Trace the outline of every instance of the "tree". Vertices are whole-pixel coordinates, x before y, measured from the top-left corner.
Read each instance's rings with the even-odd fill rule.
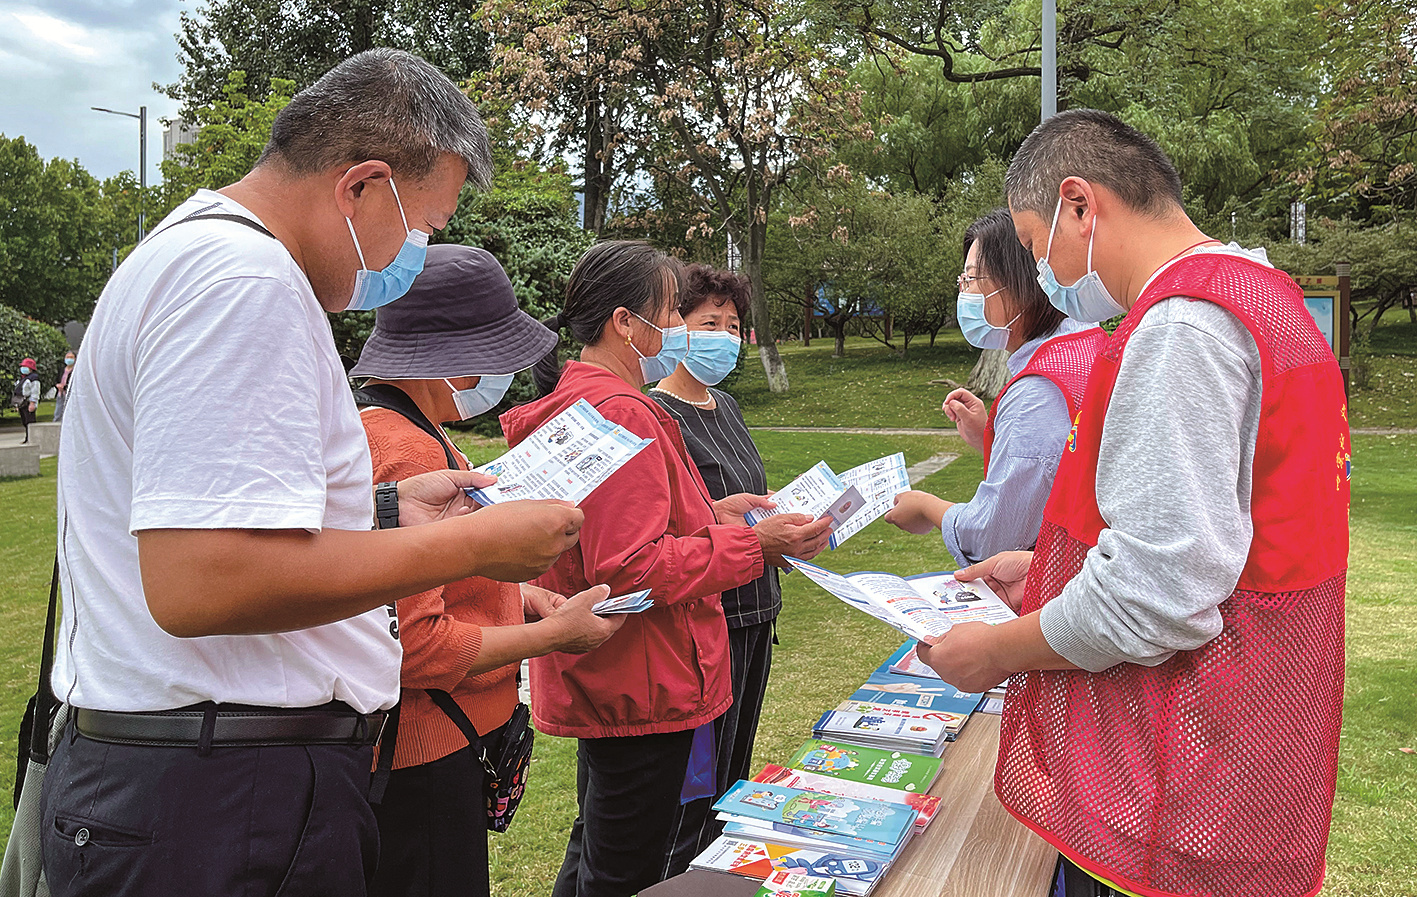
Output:
[[[904,353],[912,336],[931,329],[937,332],[948,317],[947,256],[934,206],[929,198],[912,192],[893,193],[874,188],[840,166],[820,181],[808,179],[797,189],[802,205],[785,222],[787,232],[775,240],[770,255],[773,294],[795,304],[817,300],[819,292],[826,305],[823,317],[836,336],[835,357],[844,355],[847,326],[854,320],[882,321],[868,331],[887,345],[896,348],[883,323],[888,314],[901,326]]]
[[[108,273],[102,195],[99,183],[75,161],[59,159],[43,162],[36,149],[21,137],[7,139],[0,135],[0,302],[39,320],[57,325],[76,318],[87,318]]]
[[[17,374],[21,361],[26,357],[35,359],[42,386],[46,389],[56,383],[63,364],[63,356],[69,346],[62,333],[52,327],[28,317],[4,305],[0,305],[0,373],[0,383],[8,390]]]
[[[163,161],[160,165],[164,180],[155,199],[160,210],[159,219],[189,197],[198,188],[216,189],[240,181],[254,166],[269,139],[275,116],[290,102],[295,90],[295,82],[280,78],[271,79],[268,92],[258,94],[248,90],[246,73],[238,70],[228,74],[220,99],[190,111],[199,130],[194,144],[178,146],[174,159]]]
[[[1326,29],[1327,45],[1314,64],[1332,86],[1317,108],[1308,158],[1295,179],[1334,214],[1391,221],[1417,211],[1417,63],[1417,18],[1410,2],[1395,0],[1368,2],[1330,0],[1320,5],[1320,18]]]
[[[263,96],[271,91],[273,78],[292,80],[298,89],[308,86],[336,64],[360,51],[382,46],[408,50],[429,60],[459,82],[488,67],[489,41],[477,21],[479,0],[254,0],[209,0],[193,12],[182,11],[177,39],[183,72],[178,81],[162,89],[170,96],[182,102],[185,118],[197,109],[221,102],[231,72],[244,71],[250,92]]]

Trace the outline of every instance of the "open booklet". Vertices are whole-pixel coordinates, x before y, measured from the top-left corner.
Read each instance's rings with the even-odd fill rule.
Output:
[[[581,399],[537,429],[508,453],[475,469],[498,477],[498,483],[485,488],[466,490],[468,495],[483,505],[521,499],[558,499],[577,504],[653,440],[642,438],[608,421],[585,400]]]
[[[908,636],[922,640],[944,635],[956,623],[976,621],[995,624],[1016,618],[1016,614],[982,581],[961,583],[949,572],[922,574],[906,578],[887,573],[866,571],[842,575],[810,563],[789,557],[784,560],[808,578],[848,604],[884,622]]]

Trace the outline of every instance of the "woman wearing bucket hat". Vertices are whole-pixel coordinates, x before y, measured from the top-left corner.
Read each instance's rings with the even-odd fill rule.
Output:
[[[545,590],[473,577],[402,599],[390,613],[403,647],[402,692],[392,746],[387,727],[375,786],[385,790],[375,810],[380,832],[380,857],[370,895],[489,894],[483,756],[496,757],[503,742],[520,737],[516,674],[521,659],[555,651],[576,654],[593,650],[617,630],[624,618],[600,618],[591,613],[591,605],[609,593],[598,585],[568,600]],[[469,419],[497,405],[516,372],[530,366],[555,345],[555,336],[519,309],[509,280],[498,262],[484,250],[458,245],[430,246],[424,268],[403,300],[379,309],[374,330],[350,376],[370,378],[356,393],[372,455],[375,482],[381,483],[451,466],[467,470],[467,461],[441,430],[440,423]]]

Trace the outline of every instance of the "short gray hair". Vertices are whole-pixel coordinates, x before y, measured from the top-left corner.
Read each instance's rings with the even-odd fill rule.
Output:
[[[416,181],[431,174],[442,154],[456,154],[466,163],[466,180],[485,190],[492,182],[492,160],[486,128],[474,103],[441,71],[417,56],[399,50],[376,48],[351,56],[295,96],[275,118],[270,139],[257,164],[276,159],[297,174],[312,174],[336,166],[376,159],[388,163],[397,175]]]
[[[1010,164],[1004,181],[1008,204],[1014,211],[1031,211],[1051,221],[1063,179],[1075,176],[1106,187],[1135,211],[1160,217],[1183,207],[1181,180],[1173,164],[1156,142],[1109,113],[1090,109],[1075,109],[1059,113],[1038,125],[1023,143]]]

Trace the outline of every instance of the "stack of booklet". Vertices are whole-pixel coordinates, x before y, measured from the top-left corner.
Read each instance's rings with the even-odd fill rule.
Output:
[[[938,757],[942,754],[946,744],[956,736],[968,718],[968,713],[924,709],[892,704],[882,704],[848,700],[822,715],[812,729],[813,735],[819,738],[830,739],[866,746],[923,753]]]
[[[739,781],[714,806],[725,826],[724,836],[813,849],[824,848],[851,857],[874,862],[885,868],[897,857],[915,831],[916,811],[906,804],[842,796],[772,784]]]
[[[914,641],[908,641],[885,659],[851,698],[821,716],[813,730],[818,739],[805,741],[783,765],[768,764],[750,781],[739,781],[714,807],[725,824],[724,832],[691,863],[691,868],[732,873],[760,880],[775,872],[824,876],[835,880],[837,894],[866,897],[883,877],[913,836],[923,831],[940,814],[940,799],[927,793],[941,773],[940,754],[980,704],[983,695],[957,692],[914,656]]]

